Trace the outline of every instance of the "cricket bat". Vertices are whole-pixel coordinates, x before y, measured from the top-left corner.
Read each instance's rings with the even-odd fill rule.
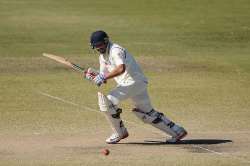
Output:
[[[84,73],[85,71],[85,69],[76,64],[73,63],[62,57],[55,55],[47,53],[43,53],[43,57],[44,56],[58,62],[67,66],[79,72]]]

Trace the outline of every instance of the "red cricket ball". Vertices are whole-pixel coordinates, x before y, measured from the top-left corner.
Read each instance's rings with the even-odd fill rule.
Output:
[[[107,156],[108,154],[109,156],[110,151],[107,149],[102,149],[101,152],[102,154]]]

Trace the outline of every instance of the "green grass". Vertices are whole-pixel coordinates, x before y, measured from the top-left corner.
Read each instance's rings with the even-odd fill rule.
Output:
[[[0,138],[0,165],[79,165],[83,163],[90,165],[110,165],[113,159],[120,165],[131,165],[130,160],[137,165],[153,165],[157,161],[161,165],[167,164],[172,165],[244,165],[245,163],[238,159],[206,153],[190,153],[182,149],[175,149],[171,146],[131,146],[121,145],[108,147],[114,152],[109,159],[98,156],[92,146],[103,147],[104,138],[109,131],[109,126],[104,117],[98,112],[88,111],[84,106],[98,111],[96,91],[100,90],[106,93],[115,86],[114,81],[100,89],[84,80],[76,73],[41,56],[43,52],[47,52],[62,55],[84,66],[91,66],[98,67],[98,56],[93,54],[89,46],[89,36],[94,30],[101,29],[106,30],[113,41],[117,42],[128,49],[140,63],[150,82],[149,91],[153,105],[168,116],[186,127],[190,133],[190,138],[197,136],[199,132],[207,132],[207,137],[214,138],[211,133],[216,132],[219,138],[226,139],[230,132],[249,132],[250,88],[250,3],[246,0],[192,0],[188,1],[178,0],[158,0],[120,1],[74,0],[70,1],[62,0],[43,0],[39,1],[27,0],[0,0],[0,94],[0,135],[2,139],[6,137],[19,138],[33,137],[37,133],[43,138],[55,136],[69,138],[79,136],[87,138],[78,145],[77,141],[69,141],[76,146],[84,146],[84,141],[90,148],[86,151],[82,149],[58,152],[56,148],[48,150],[48,154],[38,151],[34,155],[24,150],[15,151],[15,143],[4,144]],[[245,142],[236,137],[233,146],[237,157],[249,159],[249,151],[241,151],[243,147],[248,147],[249,142]],[[133,108],[128,101],[121,105],[124,109],[123,117],[128,121],[137,122],[139,126],[144,126],[128,111]],[[131,124],[127,124],[131,130],[131,137],[143,141],[144,133]],[[39,92],[48,93],[79,105],[75,106],[43,96]],[[50,140],[51,147],[63,146],[64,142],[58,145]],[[143,151],[148,159],[140,156]],[[149,137],[153,133],[144,131]],[[123,147],[127,150],[123,156]],[[147,151],[153,151],[155,155]]]

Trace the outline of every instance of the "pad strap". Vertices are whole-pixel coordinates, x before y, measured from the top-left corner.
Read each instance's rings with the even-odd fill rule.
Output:
[[[134,110],[133,108],[133,113],[145,123],[148,123],[161,130],[171,135],[172,136],[176,136],[176,132],[174,130],[175,123],[169,120],[163,113],[159,112],[158,112],[153,109],[149,112],[144,112],[140,110],[135,108]]]

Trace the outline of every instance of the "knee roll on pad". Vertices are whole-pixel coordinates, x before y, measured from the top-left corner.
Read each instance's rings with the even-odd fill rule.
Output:
[[[98,93],[98,100],[100,111],[105,112],[107,112],[112,115],[113,118],[120,118],[120,115],[122,111],[123,110],[119,108],[112,103],[106,96],[99,92]]]
[[[111,123],[111,126],[114,131],[120,135],[124,134],[122,133],[124,129],[125,128],[123,123],[120,117],[121,112],[122,114],[122,109],[118,108],[114,105],[113,104],[106,96],[99,92],[98,93],[98,100],[100,111],[105,113],[106,116],[108,121]]]
[[[109,101],[107,97],[101,93],[99,91],[98,93],[98,102],[100,110],[100,111],[105,112],[110,111],[113,106],[114,105],[110,102],[112,101]]]

